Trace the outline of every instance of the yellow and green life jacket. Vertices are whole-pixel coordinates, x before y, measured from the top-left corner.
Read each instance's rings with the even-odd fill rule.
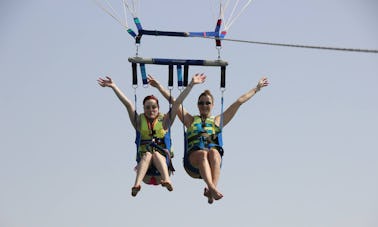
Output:
[[[194,120],[190,127],[187,130],[186,134],[187,146],[187,150],[189,151],[193,149],[209,149],[212,147],[222,147],[221,129],[215,124],[215,117],[213,116],[209,117],[204,120],[199,116],[194,116]]]
[[[168,131],[163,128],[163,121],[164,115],[160,113],[159,113],[158,117],[151,123],[147,120],[146,116],[143,114],[140,115],[140,130],[139,128],[140,136],[140,141],[138,149],[141,153],[147,152],[149,150],[148,145],[152,142],[154,142],[164,148],[166,148],[165,141],[164,143],[164,138],[167,132]]]
[[[185,146],[183,162],[185,170],[197,175],[198,176],[194,178],[201,178],[199,171],[199,169],[192,166],[189,160],[189,156],[190,152],[197,150],[207,150],[213,148],[217,149],[222,157],[224,152],[223,147],[222,134],[222,128],[215,125],[215,118],[214,116],[206,118],[203,122],[200,116],[194,116],[194,121],[184,134]]]
[[[171,144],[170,129],[165,130],[163,126],[163,122],[164,114],[159,113],[158,117],[151,123],[149,122],[144,114],[139,114],[140,122],[140,128],[136,132],[136,139],[135,141],[137,149],[136,156],[136,161],[139,163],[143,154],[146,152],[158,152],[165,156],[167,161],[168,168],[172,171],[174,171],[173,164],[172,166],[171,158],[173,158],[173,152],[171,148]],[[160,175],[156,168],[152,165],[146,174],[150,175]]]

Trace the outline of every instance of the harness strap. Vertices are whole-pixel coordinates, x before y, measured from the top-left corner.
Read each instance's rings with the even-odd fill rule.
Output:
[[[213,134],[211,135],[205,132],[198,134],[193,136],[189,138],[188,139],[188,143],[190,143],[194,141],[199,139],[203,139],[207,142],[217,143],[216,142],[216,140],[218,136],[216,135],[218,134]]]
[[[151,140],[142,140],[140,141],[140,145],[147,145],[151,143],[155,143],[159,145],[165,144],[164,141],[164,139],[160,138],[154,138]]]
[[[141,73],[142,78],[143,86],[147,86],[148,84],[147,77],[146,68],[144,63],[140,63],[140,67]]]
[[[182,65],[177,65],[177,79],[178,87],[182,87],[183,85],[183,80],[182,75],[183,77],[182,72]]]

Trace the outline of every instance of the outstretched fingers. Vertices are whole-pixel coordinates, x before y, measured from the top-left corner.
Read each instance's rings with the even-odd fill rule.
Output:
[[[206,78],[206,75],[203,73],[200,74],[198,73],[194,75],[192,81],[193,79],[193,83],[195,84],[199,84],[205,82]]]
[[[148,74],[147,79],[148,84],[149,84],[153,87],[157,87],[158,85],[158,81],[156,81],[156,79],[150,74]]]
[[[112,77],[107,76],[104,78],[99,77],[97,81],[99,85],[103,87],[110,86],[113,82],[111,78]]]
[[[263,77],[259,82],[259,87],[264,87],[269,85],[269,81],[268,81],[267,77]]]

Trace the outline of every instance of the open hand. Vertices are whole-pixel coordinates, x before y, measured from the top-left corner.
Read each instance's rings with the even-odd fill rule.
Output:
[[[260,89],[263,87],[265,87],[269,85],[269,83],[267,77],[264,77],[260,79],[257,85],[257,88]]]
[[[205,76],[204,73],[199,74],[198,72],[197,74],[195,74],[192,78],[192,83],[195,84],[201,84],[201,83],[205,82],[206,78],[206,74]]]
[[[153,87],[157,88],[160,84],[159,83],[152,75],[148,74],[147,79],[148,84],[149,84]]]
[[[107,76],[105,77],[107,78],[101,78],[101,77],[97,80],[98,84],[102,87],[112,87],[114,84],[111,78]]]

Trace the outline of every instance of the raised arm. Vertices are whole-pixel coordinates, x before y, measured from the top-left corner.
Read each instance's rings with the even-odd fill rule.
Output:
[[[151,86],[157,88],[160,93],[169,101],[170,98],[172,100],[170,101],[174,104],[176,99],[172,96],[170,95],[169,91],[156,80],[152,75],[148,75],[148,81]],[[182,107],[182,101],[180,101],[180,106],[179,104],[177,108],[171,108],[176,110],[178,112],[176,113],[181,121],[185,120],[184,124],[186,125],[188,124],[190,125],[193,120],[193,117],[187,112],[185,108]],[[193,86],[195,83],[202,83],[206,77],[202,74],[196,74],[192,79],[191,83],[187,86]],[[201,82],[201,81],[203,77],[203,81]],[[188,95],[186,94],[184,98]],[[188,90],[189,94],[190,90]],[[172,120],[171,125],[173,122]],[[173,119],[174,121],[174,116]]]
[[[170,95],[169,91],[162,85],[161,85],[159,81],[156,80],[153,76],[149,74],[147,78],[148,83],[153,87],[157,88],[158,90],[168,102],[171,97],[171,102],[173,103],[175,99],[174,98],[174,97]]]
[[[203,73],[201,74],[195,74],[192,78],[191,82],[188,85],[180,94],[174,102],[171,112],[171,122],[173,123],[177,113],[181,113],[182,109],[181,110],[181,105],[183,101],[187,96],[191,90],[194,85],[203,83],[206,79],[206,77]]]
[[[126,108],[128,112],[130,120],[134,128],[137,128],[137,125],[135,121],[136,114],[135,112],[135,108],[131,101],[126,97],[123,93],[112,80],[110,77],[106,76],[106,78],[100,78],[97,80],[99,85],[102,87],[108,87],[112,88],[112,89],[118,98],[123,104]]]
[[[246,102],[254,96],[260,89],[269,85],[268,78],[264,77],[259,80],[259,81],[256,87],[253,88],[246,93],[241,96],[232,104],[225,110],[223,117],[223,126],[227,125],[232,119],[241,105]],[[215,123],[220,126],[220,115],[217,115],[215,119]]]
[[[154,87],[158,89],[161,94],[168,100],[171,98],[173,104],[171,109],[171,113],[166,115],[167,117],[165,122],[168,123],[172,124],[177,114],[182,122],[185,119],[185,122],[192,121],[193,118],[181,105],[183,101],[187,96],[190,92],[192,88],[194,85],[203,83],[206,79],[206,77],[203,73],[201,74],[198,73],[193,76],[191,81],[188,85],[180,94],[177,98],[176,100],[172,97],[170,95],[168,91],[156,80],[150,75],[148,77],[149,84]],[[184,118],[183,117],[184,115],[186,117]],[[185,125],[187,125],[186,122]]]

